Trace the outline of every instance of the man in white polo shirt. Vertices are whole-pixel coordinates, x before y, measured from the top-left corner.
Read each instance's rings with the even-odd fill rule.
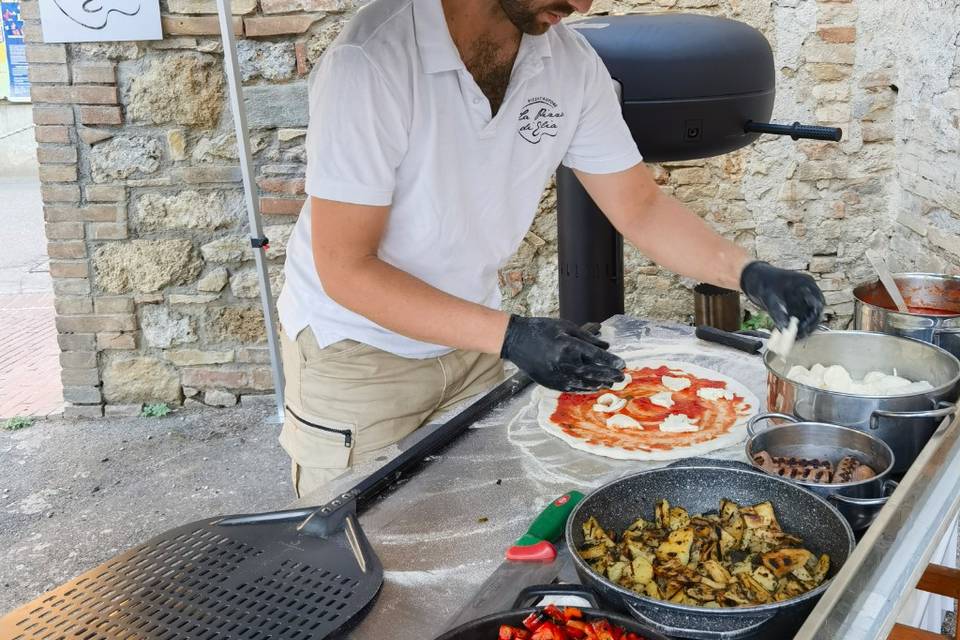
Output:
[[[742,290],[783,326],[795,315],[803,337],[818,324],[824,298],[810,277],[749,260],[747,252],[715,233],[696,215],[657,189],[623,120],[611,79],[599,57],[579,34],[559,23],[563,16],[588,10],[592,0],[375,0],[356,14],[311,73],[306,188],[308,198],[289,243],[285,286],[279,300],[288,413],[280,440],[292,459],[294,485],[299,496],[315,490],[356,462],[368,459],[442,412],[500,381],[504,357],[547,387],[569,390],[598,389],[622,379],[623,360],[606,351],[607,344],[558,319],[513,317],[499,310],[498,270],[514,254],[532,221],[545,185],[560,163],[573,169],[596,203],[628,241],[664,267],[695,279]]]

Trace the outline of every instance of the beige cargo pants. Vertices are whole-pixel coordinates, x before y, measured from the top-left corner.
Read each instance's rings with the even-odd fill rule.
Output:
[[[374,458],[383,448],[395,443],[441,413],[500,382],[504,376],[502,361],[495,355],[455,351],[438,358],[408,359],[388,353],[362,343],[345,340],[320,349],[311,329],[305,328],[294,341],[280,331],[287,411],[280,438],[281,444],[292,460],[292,480],[298,498],[319,489],[354,464]]]

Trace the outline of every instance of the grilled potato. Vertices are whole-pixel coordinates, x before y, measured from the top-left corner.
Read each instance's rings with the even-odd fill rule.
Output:
[[[789,548],[785,548],[765,553],[760,557],[764,565],[773,572],[776,577],[780,578],[794,571],[795,568],[804,566],[813,557],[812,553],[805,549]]]
[[[654,576],[654,570],[652,562],[644,556],[634,557],[632,564],[634,583],[645,584],[651,581]]]
[[[676,558],[681,564],[685,565],[689,562],[691,545],[694,537],[693,530],[689,528],[679,530],[670,532],[666,541],[660,544],[657,550],[657,559],[662,560],[667,560],[671,558]]]
[[[772,597],[765,587],[756,580],[749,574],[743,573],[738,575],[738,580],[743,587],[747,597],[751,602],[751,604],[766,604],[772,602]]]
[[[644,590],[647,595],[652,598],[659,599],[664,599],[660,591],[656,582],[650,581],[644,586]]]
[[[818,584],[824,581],[829,570],[830,566],[830,558],[826,554],[822,554],[819,559],[813,574],[813,581]]]
[[[689,515],[685,509],[678,507],[674,507],[669,510],[669,528],[674,531],[687,527],[690,523],[690,519]]]
[[[777,531],[781,531],[781,527],[776,519],[773,507],[771,503],[768,501],[753,506],[744,508],[740,510],[747,527],[754,529],[759,528],[771,528]]]
[[[752,574],[753,579],[764,587],[769,592],[773,593],[777,588],[777,578],[771,571],[764,566],[761,565],[754,570]]]
[[[708,560],[703,563],[702,567],[707,575],[712,579],[718,582],[727,583],[732,582],[732,577],[728,570],[719,562],[715,560]]]
[[[729,556],[731,551],[737,548],[738,544],[735,538],[725,529],[720,528],[720,532],[719,549],[722,560],[726,560]]]
[[[624,570],[631,566],[629,563],[620,561],[610,565],[607,570],[607,576],[613,583],[620,583],[624,573]]]
[[[654,521],[638,518],[620,535],[605,531],[593,517],[583,524],[585,540],[578,553],[594,570],[614,583],[651,597],[675,603],[715,608],[758,605],[793,598],[815,588],[825,580],[831,561],[827,555],[818,557],[803,547],[800,539],[783,531],[770,501],[743,507],[729,500],[721,500],[719,513],[694,516],[679,506],[671,507],[666,499],[656,502]]]
[[[592,542],[601,542],[606,545],[611,547],[615,545],[610,537],[599,524],[595,517],[589,517],[582,527],[585,541]]]
[[[670,511],[670,506],[668,501],[662,498],[657,504],[655,510],[655,519],[657,528],[664,529],[669,529]]]

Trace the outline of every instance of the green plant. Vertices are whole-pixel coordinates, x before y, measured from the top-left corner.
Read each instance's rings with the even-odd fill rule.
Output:
[[[741,322],[741,330],[769,330],[773,329],[775,325],[769,315],[764,312],[759,312],[754,315],[747,311],[747,317]]]
[[[143,417],[162,417],[168,415],[171,411],[170,407],[165,403],[145,404],[140,414]]]
[[[29,427],[33,425],[33,419],[28,417],[16,416],[0,423],[0,427],[5,430],[18,430]]]

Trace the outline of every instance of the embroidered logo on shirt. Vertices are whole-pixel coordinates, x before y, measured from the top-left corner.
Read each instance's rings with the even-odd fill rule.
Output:
[[[565,114],[553,100],[543,97],[536,97],[529,99],[520,112],[519,119],[519,135],[532,144],[537,144],[545,137],[557,137],[559,125]]]

